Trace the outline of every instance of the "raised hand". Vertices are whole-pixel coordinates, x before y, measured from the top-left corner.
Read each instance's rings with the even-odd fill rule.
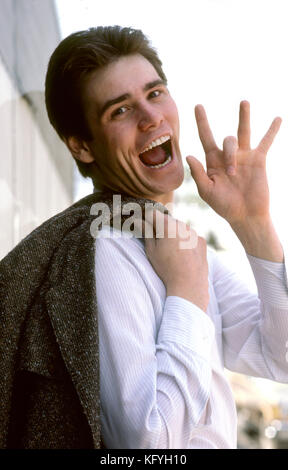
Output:
[[[269,211],[269,191],[266,172],[266,155],[281,125],[281,118],[275,118],[267,132],[255,149],[250,148],[250,104],[246,101],[241,101],[240,106],[238,133],[238,139],[230,136],[224,139],[222,151],[216,144],[208,122],[205,110],[202,105],[195,106],[195,114],[199,135],[205,152],[207,172],[195,157],[187,156],[187,161],[201,197],[220,215],[226,219],[232,226],[245,224],[247,220],[266,221],[270,218]]]

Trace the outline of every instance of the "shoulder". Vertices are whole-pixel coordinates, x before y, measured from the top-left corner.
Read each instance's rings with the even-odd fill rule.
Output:
[[[117,277],[132,281],[138,281],[149,290],[157,290],[162,292],[164,286],[161,280],[156,274],[151,264],[146,255],[144,239],[129,236],[123,232],[115,230],[111,233],[109,228],[103,228],[101,236],[95,239],[95,271],[97,280],[103,279],[108,280]]]
[[[105,227],[101,231],[99,236],[95,240],[95,252],[96,270],[103,270],[104,266],[110,266],[115,268],[117,267],[118,272],[130,270],[142,274],[151,269],[152,267],[146,255],[145,250],[144,240],[134,237],[129,236],[129,234],[119,230],[111,230]]]
[[[135,254],[139,257],[146,257],[144,240],[130,235],[130,234],[120,230],[115,229],[113,230],[108,227],[104,227],[99,233],[95,241],[96,252],[100,252],[104,251],[108,254],[117,251],[124,256],[128,258],[132,258]]]
[[[108,259],[112,258],[116,256],[136,264],[138,261],[142,263],[147,263],[151,266],[146,256],[144,239],[132,236],[128,233],[118,230],[112,230],[108,227],[104,227],[101,231],[99,236],[95,240],[95,244],[97,256],[105,255]],[[209,268],[209,273],[213,274],[221,264],[221,262],[216,252],[213,248],[207,247],[207,260]]]

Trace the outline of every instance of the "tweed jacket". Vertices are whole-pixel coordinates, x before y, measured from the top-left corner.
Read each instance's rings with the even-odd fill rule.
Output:
[[[20,242],[0,263],[0,448],[68,449],[79,448],[101,448],[99,381],[99,361],[96,290],[95,285],[95,244],[90,232],[91,223],[95,218],[90,212],[92,204],[100,200],[106,202],[112,210],[112,194],[92,193],[45,222]],[[147,199],[140,200],[124,196],[121,202],[137,202],[143,207]]]

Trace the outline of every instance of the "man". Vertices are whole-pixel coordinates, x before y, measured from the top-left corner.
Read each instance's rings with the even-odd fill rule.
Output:
[[[249,103],[241,102],[238,138],[229,137],[224,140],[223,151],[217,148],[202,106],[196,106],[196,118],[200,137],[206,154],[207,172],[193,156],[187,159],[201,197],[229,222],[245,249],[257,282],[259,298],[251,293],[237,278],[222,265],[212,251],[207,251],[205,241],[199,237],[196,244],[182,250],[180,232],[173,238],[168,237],[170,216],[164,215],[164,237],[142,240],[114,232],[108,237],[95,239],[95,278],[89,269],[85,281],[90,287],[92,277],[96,287],[99,335],[101,430],[104,445],[109,448],[232,448],[236,446],[236,412],[232,393],[223,372],[224,365],[232,370],[283,382],[288,379],[285,347],[288,335],[288,300],[283,251],[270,217],[268,189],[265,167],[266,154],[280,126],[280,119],[276,118],[256,149],[250,150]],[[179,125],[177,109],[167,87],[167,82],[159,58],[140,31],[117,27],[102,27],[74,34],[62,41],[51,58],[46,79],[46,103],[50,121],[69,148],[82,174],[90,177],[103,193],[122,194],[136,201],[142,198],[166,205],[173,200],[173,192],[183,181],[183,168],[179,144]],[[69,297],[58,290],[53,299],[61,310],[62,324],[69,336],[83,314],[81,307],[71,322]],[[78,244],[73,256],[66,257],[70,269],[64,267],[57,279],[71,282],[70,296],[77,287],[77,263],[83,264],[77,255]],[[71,376],[84,409],[85,414],[93,432],[91,406],[83,405],[85,392],[79,370],[72,368]],[[63,346],[61,337],[60,350],[68,371],[78,352],[69,357],[67,345]],[[80,348],[81,358],[87,366],[83,374],[91,374],[89,363],[93,364],[94,358]],[[80,339],[84,334],[89,339],[91,325],[82,320]],[[59,314],[52,316],[52,326],[57,334]],[[71,335],[70,347],[75,348],[75,336]],[[80,434],[90,433],[82,423]],[[181,221],[173,221],[177,228],[183,228]],[[86,293],[82,289],[79,302]]]

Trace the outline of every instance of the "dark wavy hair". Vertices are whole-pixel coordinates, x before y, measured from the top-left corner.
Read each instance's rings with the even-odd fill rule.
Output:
[[[111,63],[121,57],[138,53],[145,57],[154,67],[161,79],[168,82],[162,68],[162,63],[157,53],[141,30],[117,26],[101,26],[74,33],[62,40],[53,53],[48,64],[45,85],[45,99],[47,111],[50,122],[62,140],[63,139],[73,136],[89,141],[91,137],[83,108],[82,89],[88,75],[98,69]],[[91,164],[76,160],[79,171],[85,177],[92,177]]]

